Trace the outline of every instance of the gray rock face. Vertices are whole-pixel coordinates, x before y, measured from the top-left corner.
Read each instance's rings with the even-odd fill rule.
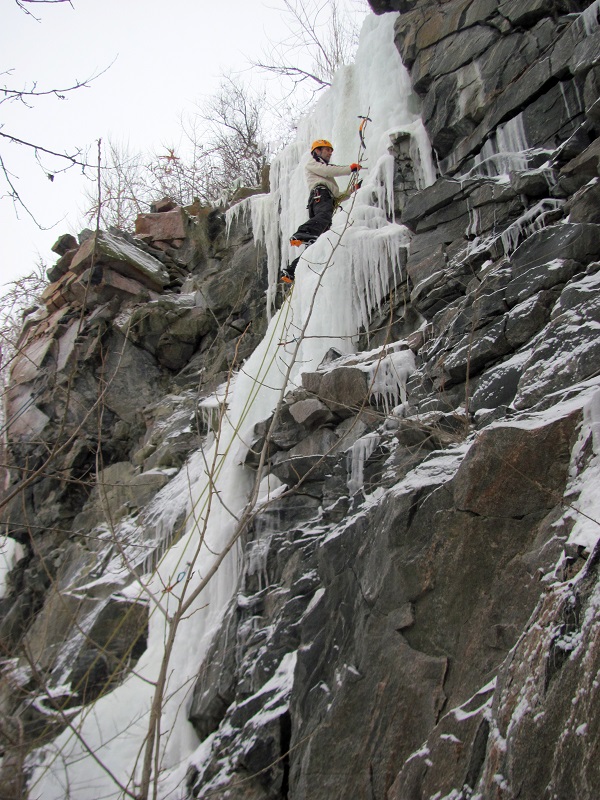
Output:
[[[2,715],[25,719],[25,739],[43,741],[56,735],[66,723],[41,704],[34,714],[30,710],[35,696],[54,690],[62,708],[88,705],[123,681],[146,647],[148,606],[126,600],[120,593],[136,573],[150,569],[165,545],[157,531],[150,546],[143,535],[153,536],[152,502],[174,477],[200,440],[201,422],[198,415],[199,373],[205,376],[200,395],[209,393],[232,365],[233,354],[242,359],[251,351],[266,324],[262,281],[257,279],[258,253],[250,241],[251,232],[240,223],[226,240],[221,217],[207,216],[200,231],[188,223],[187,239],[178,250],[186,263],[127,234],[114,231],[84,238],[80,247],[71,237],[61,237],[55,249],[61,258],[44,297],[45,305],[26,319],[8,398],[10,482],[3,489],[1,513],[4,531],[24,544],[26,554],[11,580],[11,593],[0,601],[0,632],[5,650],[19,658],[23,676],[38,687],[3,696]],[[236,278],[235,298],[226,294],[208,310],[204,297],[216,283],[230,279],[229,270],[251,277],[241,292]],[[0,777],[1,793],[14,782],[10,772]],[[23,752],[18,749],[3,764],[21,764]],[[118,579],[120,557],[125,558],[129,568]],[[101,583],[88,593],[81,588],[98,579]],[[36,679],[28,657],[45,677]],[[227,324],[229,319],[245,322],[236,328]],[[219,252],[219,272],[214,268],[215,252]],[[191,292],[179,290],[186,279]]]
[[[591,331],[596,331],[599,321],[600,303],[597,292],[598,272],[579,281],[573,281],[566,286],[554,310],[553,317],[540,336],[530,357],[525,363],[515,401],[516,408],[525,408],[544,402],[546,397],[566,383],[576,383],[596,374],[599,366],[600,351],[598,341]]]
[[[425,121],[446,175],[424,191],[411,191],[395,203],[413,234],[407,268],[412,306],[429,324],[415,341],[419,369],[409,382],[409,416],[431,414],[431,425],[388,436],[400,422],[388,421],[378,428],[379,444],[365,454],[363,474],[370,490],[377,486],[389,488],[384,500],[365,511],[358,497],[345,497],[352,462],[330,456],[329,475],[314,475],[309,491],[326,503],[318,529],[317,580],[309,583],[313,600],[301,619],[298,656],[289,706],[291,742],[287,796],[273,782],[256,796],[385,798],[388,800],[477,795],[497,797],[497,775],[507,776],[506,796],[525,783],[531,796],[542,796],[546,786],[565,787],[572,770],[559,757],[545,759],[531,737],[531,719],[549,751],[567,724],[573,683],[564,698],[530,694],[539,711],[520,720],[517,704],[529,668],[507,654],[523,634],[534,652],[541,638],[534,632],[546,613],[540,575],[551,575],[569,528],[556,522],[561,515],[559,499],[573,471],[572,451],[581,424],[581,407],[544,417],[568,385],[573,395],[597,373],[595,318],[597,243],[600,241],[592,184],[584,194],[571,198],[597,175],[592,139],[598,133],[582,88],[594,80],[594,46],[586,41],[575,14],[586,4],[559,3],[551,20],[546,4],[538,2],[371,3],[375,11],[401,10],[396,27],[397,45],[422,96]],[[329,365],[324,374],[303,375],[303,387],[315,399],[297,401],[293,422],[329,425],[325,417],[317,423],[324,403],[351,425],[358,404],[364,402],[362,385],[356,388],[356,403],[348,402],[353,385],[349,375]],[[283,417],[276,463],[284,463],[305,434]],[[465,434],[459,408],[475,412],[480,435],[464,449],[452,447]],[[577,719],[580,731],[572,761],[590,763],[584,741],[588,705]],[[550,164],[529,152],[510,161],[502,149],[545,147],[550,153]],[[588,766],[573,779],[583,797],[590,797],[591,780]],[[218,738],[213,764],[235,750],[231,740]],[[315,572],[315,562],[294,563],[298,582]],[[198,797],[210,792],[205,776],[193,783]],[[587,114],[591,123],[578,144],[574,135]],[[498,184],[495,176],[510,170],[510,184]],[[591,660],[581,683],[586,687],[594,670]],[[238,683],[238,697],[257,688]],[[534,414],[520,422],[519,408]],[[236,718],[224,712],[224,729]],[[560,619],[560,601],[549,601]],[[431,453],[428,442],[448,454]],[[232,797],[244,796],[227,783]],[[241,750],[246,733],[238,726]],[[403,173],[402,153],[395,155]]]
[[[555,504],[554,489],[564,485],[572,444],[572,436],[577,419],[567,418],[538,429],[528,435],[523,430],[497,427],[481,433],[476,448],[472,448],[456,474],[454,492],[454,504],[459,511],[469,511],[477,515],[502,518],[521,517],[545,508],[552,508]],[[522,480],[526,474],[528,481]]]
[[[479,149],[498,125],[524,111],[520,119],[529,147],[556,145],[569,129],[574,132],[585,112],[573,80],[564,80],[567,70],[576,81],[595,66],[594,57],[584,55],[595,50],[592,43],[588,42],[583,25],[571,19],[571,25],[560,26],[549,19],[542,3],[493,3],[453,0],[440,6],[424,3],[400,16],[396,25],[396,41],[405,62],[411,70],[415,88],[424,98],[425,122],[432,135],[432,143],[442,158],[448,158],[447,163],[454,171],[461,160]],[[576,103],[563,112],[557,96],[562,92],[563,98],[572,91],[571,99]],[[576,4],[560,3],[557,8],[559,14],[581,9]],[[551,86],[545,94],[539,94],[539,87]],[[560,85],[550,86],[559,79]]]
[[[316,398],[310,398],[308,399],[299,401],[290,406],[290,413],[295,420],[300,424],[310,427],[321,425],[331,421],[335,418],[333,414],[324,403]]]
[[[284,654],[298,648],[293,686],[285,707],[291,724],[289,790],[294,797],[366,796],[375,787],[376,796],[407,797],[408,786],[459,785],[457,776],[474,786],[481,773],[489,731],[483,715],[468,714],[469,703],[477,709],[492,697],[493,689],[483,692],[477,706],[470,698],[502,664],[534,608],[540,594],[538,572],[550,568],[562,546],[547,539],[570,459],[570,444],[580,417],[575,414],[545,423],[543,417],[528,430],[506,424],[475,440],[465,458],[462,451],[433,454],[415,469],[413,482],[397,483],[382,502],[337,523],[320,524],[317,536],[305,537],[282,518],[276,528],[269,524],[269,551],[264,556],[266,589],[242,601],[242,618],[251,614],[258,646],[248,646],[228,710],[221,706],[222,735],[215,716],[210,717],[215,731],[213,768],[257,740],[246,724],[261,708],[260,685],[270,678]],[[451,777],[439,766],[431,770],[414,756],[430,730],[450,745],[454,737],[477,745],[452,763]],[[216,778],[209,768],[194,779],[198,796],[208,796]],[[453,728],[442,712],[445,707],[465,708],[464,721]],[[488,485],[480,492],[482,471],[491,466]],[[274,741],[265,727],[260,734],[262,742]],[[272,758],[280,752],[281,740],[269,750]],[[274,658],[265,675],[265,656]],[[247,575],[248,589],[260,588]],[[287,528],[288,547],[280,544]],[[547,460],[535,458],[541,447]],[[266,533],[261,523],[253,535]]]
[[[125,240],[107,233],[103,233],[97,237],[91,237],[83,243],[72,260],[70,267],[72,271],[80,271],[94,264],[99,267],[108,266],[115,262],[120,264],[124,275],[138,280],[145,286],[151,289],[160,290],[169,283],[169,277],[166,269],[158,260],[132,246]]]
[[[598,235],[598,225],[586,223],[569,223],[553,226],[533,234],[515,250],[511,258],[512,270],[514,278],[520,277],[525,271],[548,264],[556,259],[571,260],[584,264],[597,260],[600,255],[600,243]]]
[[[584,511],[591,541],[597,533],[588,492],[598,468],[596,421],[600,370],[599,63],[597,8],[585,0],[422,0],[370,0],[376,14],[396,10],[395,41],[411,76],[441,174],[433,185],[419,191],[407,136],[393,134],[395,217],[411,231],[401,289],[386,298],[351,358],[333,351],[286,397],[273,430],[269,419],[256,424],[239,459],[275,492],[251,511],[239,543],[242,566],[236,592],[189,687],[188,717],[202,743],[179,789],[182,797],[239,800],[392,800],[548,798],[595,800],[600,779],[598,744],[598,549],[571,535]],[[166,199],[140,220],[138,238],[122,232],[59,239],[43,307],[26,318],[6,400],[10,427],[5,459],[11,470],[1,508],[3,526],[27,551],[9,576],[7,595],[0,599],[0,637],[15,669],[0,686],[1,794],[16,800],[23,791],[24,757],[13,732],[23,735],[26,749],[53,740],[66,723],[49,713],[28,656],[65,708],[88,707],[123,680],[145,650],[149,608],[126,594],[132,575],[147,575],[180,533],[188,508],[172,508],[172,526],[165,535],[155,510],[186,475],[186,460],[211,438],[219,408],[202,403],[256,347],[266,327],[264,257],[254,245],[249,217],[239,216],[226,240],[221,212],[205,209],[193,218]],[[401,382],[407,396],[394,402],[373,382],[384,366],[408,355],[412,365]],[[258,457],[269,435],[265,463]]]

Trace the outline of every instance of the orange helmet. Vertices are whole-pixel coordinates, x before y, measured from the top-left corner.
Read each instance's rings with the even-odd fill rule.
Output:
[[[311,146],[311,153],[317,148],[323,147],[327,147],[333,149],[333,145],[328,141],[324,139],[318,139],[313,142]]]

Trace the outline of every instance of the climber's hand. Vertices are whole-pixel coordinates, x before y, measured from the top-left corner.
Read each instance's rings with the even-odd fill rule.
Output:
[[[351,163],[350,166],[351,172],[357,172],[362,169],[362,166],[358,163]]]

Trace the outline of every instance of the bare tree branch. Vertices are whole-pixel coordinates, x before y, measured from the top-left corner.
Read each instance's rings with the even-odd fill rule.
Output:
[[[29,16],[30,16],[37,21],[40,22],[40,18],[36,17],[25,5],[38,4],[48,4],[67,3],[73,8],[74,8],[72,0],[15,0],[16,5]]]
[[[301,82],[308,79],[314,81],[320,88],[324,88],[330,86],[330,82],[323,79],[312,73],[295,66],[284,65],[266,64],[258,61],[253,63],[253,66],[262,70],[294,79],[295,82]]]
[[[10,134],[4,133],[0,130],[0,136],[14,143],[23,145],[32,148],[36,152],[41,152],[69,161],[73,166],[77,165],[86,168],[93,166],[86,161],[80,160],[81,150],[77,150],[73,155],[65,152],[62,153],[51,150],[35,143],[24,140]]]
[[[28,108],[33,107],[24,99],[29,97],[34,98],[46,96],[54,96],[59,99],[66,99],[66,94],[82,88],[89,88],[91,83],[106,72],[114,64],[114,59],[107,67],[96,73],[81,81],[76,79],[73,85],[62,88],[55,88],[44,90],[37,90],[37,81],[32,81],[32,88],[15,89],[5,85],[0,90],[0,95],[4,95],[0,100],[0,105],[5,102],[17,100],[23,102]],[[12,75],[12,68],[1,74],[5,75]]]
[[[250,61],[253,67],[291,80],[294,88],[307,81],[312,82],[314,93],[329,85],[338,67],[351,63],[358,43],[358,26],[356,18],[344,6],[343,0],[280,0],[279,9],[291,33],[285,40],[272,44],[260,60]],[[366,3],[356,3],[361,7],[367,10]]]
[[[203,206],[227,201],[239,186],[257,187],[262,185],[263,170],[268,161],[268,148],[263,130],[263,120],[266,101],[264,95],[244,85],[240,80],[229,75],[223,77],[219,89],[200,106],[199,112],[182,122],[185,139],[180,149],[170,145],[158,154],[148,155],[132,153],[127,145],[109,142],[102,171],[102,225],[114,225],[124,229],[132,227],[136,217],[159,197],[168,196],[181,205],[189,205],[198,200]],[[97,209],[96,196],[91,189],[85,193],[90,204],[85,215],[90,219],[95,217]]]
[[[3,131],[4,126],[0,124],[0,137],[7,142],[24,146],[34,151],[34,157],[50,181],[54,180],[55,176],[75,166],[79,166],[84,170],[92,165],[88,163],[81,149],[59,152],[28,138]],[[88,88],[92,82],[110,68],[112,62],[104,69],[82,80],[76,79],[71,85],[46,89],[38,87],[37,79],[26,83],[20,88],[4,84],[0,91],[0,104],[7,102],[20,102],[28,108],[33,108],[33,101],[43,97],[52,97],[63,100],[71,93],[79,89]],[[25,211],[39,228],[43,230],[48,229],[40,223],[21,195],[17,187],[17,177],[11,168],[6,152],[0,150],[0,179],[3,178],[8,191],[0,195],[0,199],[7,197],[12,200],[15,207],[19,207]],[[38,21],[40,21],[26,6],[33,4],[46,4],[67,3],[74,9],[72,0],[15,0],[16,5],[24,12]],[[51,167],[42,163],[41,156],[48,156],[59,159],[63,164],[63,168]],[[13,77],[13,69],[8,69],[0,74]]]

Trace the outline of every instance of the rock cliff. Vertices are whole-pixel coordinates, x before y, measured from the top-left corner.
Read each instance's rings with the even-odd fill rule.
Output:
[[[424,188],[409,133],[389,137],[394,166],[393,218],[409,233],[395,256],[402,266],[350,355],[331,348],[318,368],[306,370],[271,417],[256,423],[239,459],[273,491],[243,525],[235,590],[201,658],[188,643],[193,669],[183,704],[199,745],[180,768],[176,797],[239,800],[369,800],[595,798],[600,780],[598,582],[600,431],[600,3],[575,0],[369,0],[376,15],[397,11],[394,42],[408,70],[437,162],[437,180]],[[0,704],[3,757],[0,790],[2,798],[36,797],[36,768],[82,708],[91,711],[132,673],[145,651],[155,597],[129,593],[132,577],[149,574],[180,538],[186,509],[175,502],[175,488],[214,431],[229,381],[259,344],[268,326],[266,250],[254,239],[252,214],[223,215],[215,209],[181,209],[166,202],[138,220],[136,235],[115,230],[59,239],[43,306],[26,315],[7,400],[7,462],[2,518],[5,533],[24,548],[0,605],[0,629],[5,660]],[[184,561],[162,597],[189,578]],[[75,785],[64,796],[86,798]],[[131,783],[130,796],[147,796]]]

